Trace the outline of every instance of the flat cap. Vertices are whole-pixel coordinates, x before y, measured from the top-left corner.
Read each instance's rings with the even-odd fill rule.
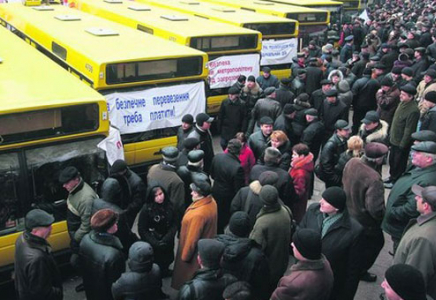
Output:
[[[235,86],[233,86],[229,88],[228,93],[228,94],[233,95],[241,94],[240,93],[240,89],[239,89]]]
[[[293,81],[289,78],[287,77],[283,78],[279,81],[284,85],[288,85]]]
[[[189,137],[191,138],[186,138],[183,142],[183,147],[189,150],[191,150],[195,148],[200,144],[200,140],[199,139],[194,137]]]
[[[179,157],[179,151],[176,147],[170,146],[163,148],[161,152],[162,152],[162,156],[164,161],[167,162],[172,163],[176,162]]]
[[[384,70],[386,69],[386,66],[382,63],[376,63],[374,67],[375,69],[379,69]]]
[[[189,162],[193,163],[197,163],[201,161],[204,157],[204,151],[202,150],[191,150],[188,154],[188,158]]]
[[[331,89],[325,92],[326,97],[336,97],[338,94],[337,90],[334,88]]]
[[[275,92],[276,90],[276,88],[274,87],[269,87],[265,89],[264,92],[265,95],[268,96]]]
[[[367,124],[378,122],[380,121],[380,119],[379,114],[375,111],[368,111],[365,115],[364,119],[361,120],[362,123]]]
[[[390,78],[386,76],[386,77],[383,78],[381,82],[381,86],[385,86],[392,87],[393,85],[393,81],[390,79],[392,78]]]
[[[70,166],[62,170],[59,176],[59,182],[62,184],[64,184],[75,178],[79,177],[80,175],[80,174],[76,167]]]
[[[258,180],[259,180],[259,182],[262,186],[265,185],[275,185],[278,181],[279,178],[277,173],[272,171],[265,171],[261,173]]]
[[[380,61],[380,56],[376,55],[372,56],[370,58],[371,61]]]
[[[262,68],[262,71],[265,73],[270,73],[271,72],[271,68],[266,66]]]
[[[288,103],[284,105],[283,112],[285,115],[289,115],[295,112],[296,110],[295,106],[292,104]]]
[[[415,183],[412,187],[412,192],[415,194],[424,198],[424,200],[434,205],[436,205],[436,186],[432,186],[422,187],[416,184]]]
[[[366,144],[364,151],[366,157],[374,159],[382,157],[387,154],[389,150],[387,146],[381,143],[373,142]]]
[[[402,69],[401,74],[403,74],[409,76],[413,76],[413,69],[409,67],[406,67]]]
[[[426,49],[427,48],[422,47],[418,47],[413,49],[415,50],[413,51],[422,52],[420,53],[425,53]]]
[[[335,129],[341,129],[339,130],[350,129],[351,127],[351,126],[347,121],[343,120],[339,119],[341,120],[336,121],[335,125]]]
[[[304,112],[306,115],[315,116],[315,117],[318,116],[318,111],[314,108],[310,108],[304,111]]]
[[[192,181],[193,181],[190,185],[191,190],[192,190],[199,193],[204,196],[210,195],[211,191],[211,186],[206,175],[201,173],[196,173],[192,175]]]
[[[429,76],[434,79],[436,78],[436,70],[432,69],[428,69],[425,74],[425,75]]]
[[[259,122],[260,122],[261,125],[265,124],[270,125],[274,124],[274,123],[273,119],[267,116],[265,116],[261,118]]]
[[[320,84],[323,85],[328,85],[332,84],[332,81],[328,79],[324,79],[320,81]]]
[[[417,144],[416,144],[411,147],[413,151],[428,153],[432,154],[436,154],[436,143],[431,141],[424,141]]]
[[[353,40],[354,38],[354,36],[352,35],[350,35],[346,37],[345,40],[346,41],[348,42]]]
[[[40,209],[33,209],[26,214],[25,219],[25,228],[30,231],[34,228],[39,227],[47,227],[51,225],[55,220],[53,216],[49,214],[45,211]]]
[[[421,142],[428,141],[436,142],[436,133],[430,130],[424,130],[416,132],[415,132],[411,134],[412,139],[416,140]]]

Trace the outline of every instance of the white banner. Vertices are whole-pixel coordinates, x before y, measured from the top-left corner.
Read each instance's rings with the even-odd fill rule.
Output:
[[[359,16],[359,18],[364,20],[366,23],[369,19],[369,17],[367,13],[366,8]]]
[[[120,134],[120,131],[112,126],[110,126],[109,131],[109,135],[97,145],[97,147],[105,151],[108,162],[111,166],[116,160],[120,159],[124,160],[124,150]]]
[[[259,54],[245,54],[247,55],[223,56],[218,58],[214,60],[208,62],[209,76],[209,80],[210,88],[214,89],[219,88],[223,88],[232,86],[237,80],[240,75],[248,76],[252,75],[256,77],[260,74],[260,67],[259,63],[260,59]]]
[[[121,134],[141,132],[181,125],[181,119],[186,114],[190,114],[195,117],[197,114],[205,111],[206,102],[204,81],[202,82],[150,89],[139,91],[125,92],[108,94],[106,97],[108,103],[109,115],[111,123],[120,130]]]
[[[298,42],[298,38],[291,38],[293,39],[275,40],[262,40],[261,62],[261,66],[274,65],[282,64],[291,63],[293,57],[297,56]]]

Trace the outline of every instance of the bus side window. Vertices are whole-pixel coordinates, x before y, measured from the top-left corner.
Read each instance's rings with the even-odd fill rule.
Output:
[[[18,200],[19,178],[19,162],[17,153],[6,153],[0,155],[0,232],[0,236],[8,234],[23,229],[23,218],[20,204]]]
[[[59,57],[64,60],[68,59],[67,58],[67,50],[65,48],[54,42],[52,42],[52,51]]]

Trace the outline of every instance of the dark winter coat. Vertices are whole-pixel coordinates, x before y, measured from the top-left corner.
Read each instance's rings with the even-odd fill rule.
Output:
[[[214,157],[214,152],[212,138],[210,131],[204,131],[201,129],[196,125],[193,131],[188,135],[188,139],[192,137],[197,138],[200,142],[200,149],[204,151],[204,171],[209,174],[210,169],[213,157]]]
[[[123,246],[123,252],[127,255],[130,247],[134,242],[138,240],[137,236],[131,230],[130,225],[124,212],[120,207],[115,204],[108,202],[103,199],[95,199],[93,202],[92,216],[98,211],[102,209],[110,209],[118,213],[118,230],[114,235],[118,238]]]
[[[276,284],[286,270],[289,258],[290,232],[291,219],[290,212],[287,208],[277,203],[275,206],[264,206],[258,214],[254,227],[250,235],[250,238],[260,245],[263,251],[268,259],[270,272],[270,281],[272,284]]]
[[[17,238],[15,245],[15,288],[19,300],[63,300],[62,278],[51,251],[50,244],[44,239],[34,235],[26,231]]]
[[[293,119],[286,117],[283,112],[275,121],[274,124],[274,130],[282,130],[287,136],[291,142],[292,145],[297,144],[299,140],[299,136],[298,136],[294,133],[293,124]]]
[[[268,144],[270,140],[270,136],[264,136],[261,130],[260,130],[256,132],[252,134],[251,134],[248,140],[248,144],[251,150],[252,150],[255,157],[256,161],[260,158],[262,154],[267,147],[267,143]]]
[[[326,133],[329,135],[333,134],[334,130],[335,130],[334,126],[337,120],[341,119],[344,120],[348,120],[348,113],[347,115],[348,110],[346,105],[337,99],[335,103],[329,103],[326,98],[321,106],[320,117],[324,124]]]
[[[249,283],[253,289],[254,294],[258,296],[259,299],[269,299],[270,293],[268,282],[265,278],[269,278],[270,271],[269,268],[268,261],[261,248],[254,240],[242,237],[238,237],[230,233],[228,234],[218,235],[216,239],[226,245],[221,264],[224,273],[228,273],[236,277],[240,281],[244,281]]]
[[[313,108],[317,109],[318,112],[320,112],[321,107],[326,97],[323,92],[322,89],[318,89],[311,94],[310,103]]]
[[[296,200],[296,196],[295,191],[293,185],[292,179],[288,173],[288,172],[284,170],[277,165],[270,163],[266,163],[263,165],[255,165],[252,170],[250,176],[250,182],[258,180],[261,174],[266,171],[272,171],[278,174],[279,178],[275,186],[278,190],[280,199],[284,202],[284,204],[290,207],[292,202]]]
[[[112,293],[115,300],[155,300],[162,299],[162,295],[161,288],[162,286],[161,273],[157,264],[153,264],[152,261],[143,261],[148,259],[148,257],[143,257],[136,251],[130,251],[130,257],[128,264],[130,270],[122,274],[120,278],[112,285]]]
[[[347,208],[351,216],[355,218],[363,227],[364,231],[367,235],[376,234],[381,230],[381,224],[385,212],[384,195],[384,188],[380,173],[377,172],[373,163],[368,162],[364,156],[362,159],[356,158],[351,159],[345,167],[342,181],[344,190],[347,196]]]
[[[362,247],[361,240],[363,229],[361,225],[353,218],[349,216],[347,210],[345,210],[342,217],[332,225],[322,239],[322,252],[330,263],[334,276],[334,285],[330,299],[341,300],[351,300],[354,298],[359,282],[360,275],[362,271],[360,264],[362,252]],[[299,228],[305,228],[314,230],[321,233],[324,217],[320,210],[320,204],[316,203],[309,207],[303,219],[299,225]]]
[[[239,132],[246,132],[248,123],[247,114],[247,108],[245,102],[239,99],[232,101],[228,98],[221,103],[218,119],[218,125],[220,133],[222,138],[229,140],[233,138]]]
[[[267,116],[271,118],[274,122],[280,115],[282,110],[280,103],[274,99],[266,97],[268,98],[259,99],[251,112],[252,114],[248,128],[248,132],[251,133],[256,131],[256,128],[260,127],[260,122],[259,124],[261,118]]]
[[[434,132],[436,132],[436,107],[434,107],[427,111],[421,118],[421,122],[420,131],[423,130],[430,130]]]
[[[282,84],[281,83],[279,87],[276,91],[276,95],[275,100],[280,103],[282,109],[286,104],[290,103],[292,104],[294,100],[295,96],[290,90],[290,88]]]
[[[370,131],[367,131],[364,124],[361,125],[358,133],[360,137],[361,137],[365,144],[373,142],[382,143],[388,146],[389,146],[388,134],[389,132],[389,127],[388,123],[380,119],[379,126],[374,129]]]
[[[342,180],[342,177],[343,171],[347,163],[354,157],[353,155],[353,151],[346,150],[345,152],[341,153],[338,162],[335,166],[335,172]],[[361,154],[363,154],[362,152]]]
[[[112,177],[117,179],[120,183],[123,189],[124,198],[128,201],[125,203],[121,203],[120,207],[125,210],[126,215],[129,225],[132,226],[136,217],[144,202],[145,195],[146,191],[146,185],[141,178],[135,173],[128,168],[124,175],[117,175]]]
[[[184,149],[183,144],[184,141],[192,131],[193,130],[193,126],[192,125],[189,129],[185,130],[181,127],[178,128],[177,135],[177,148],[181,151]]]
[[[273,87],[278,88],[279,86],[279,81],[277,77],[275,75],[271,74],[270,75],[268,78],[266,78],[262,75],[258,76],[256,79],[256,81],[262,89],[263,90],[264,90],[269,87]]]
[[[149,170],[147,177],[149,181],[157,181],[159,185],[163,187],[167,194],[169,200],[171,201],[173,208],[178,220],[180,220],[183,214],[185,201],[185,188],[184,183],[177,173],[175,167],[162,163],[151,166]]]
[[[259,197],[260,189],[261,191],[262,186],[258,180],[254,180],[256,181],[251,182],[249,186],[241,188],[234,197],[231,203],[230,212],[231,215],[238,211],[243,211],[247,213],[250,219],[251,227],[253,227],[256,220],[257,215],[263,206],[263,204]]]
[[[357,78],[361,78],[363,74],[364,68],[365,70],[367,63],[370,61],[368,60],[360,59],[359,61],[354,64],[351,70],[351,72],[357,76]]]
[[[290,267],[290,274],[283,277],[281,279],[270,300],[293,300],[297,299],[302,300],[328,300],[333,286],[333,275],[330,264],[323,254],[320,260],[300,261]]]
[[[203,171],[201,166],[199,166],[188,164],[189,165],[179,167],[177,170],[177,173],[184,183],[185,193],[185,198],[184,209],[186,209],[192,202],[191,190],[190,185],[193,181],[192,179],[194,175],[199,174],[200,174],[205,178],[209,179],[209,176]],[[211,184],[210,180],[207,181]]]
[[[240,97],[246,104],[248,116],[248,119],[251,115],[251,111],[252,109],[255,105],[258,99],[262,98],[262,94],[263,90],[260,87],[258,83],[256,83],[256,86],[251,89],[250,89],[246,86],[242,89]]]
[[[435,185],[436,179],[436,165],[432,165],[425,168],[414,168],[411,170],[405,172],[397,181],[394,185],[389,195],[386,206],[386,212],[382,224],[382,229],[396,239],[400,239],[406,226],[411,219],[416,217],[420,214],[416,209],[416,204],[415,195],[411,189],[414,184],[424,187],[432,185]]]
[[[306,74],[306,92],[310,95],[316,90],[321,88],[321,84],[320,83],[323,78],[324,78],[324,74],[322,70],[318,67],[314,66],[308,66],[306,69],[307,73]]]
[[[387,92],[383,92],[383,90],[379,89],[376,94],[377,107],[377,111],[380,117],[380,119],[386,121],[389,125],[391,124],[396,110],[400,102],[399,95],[400,97],[400,91],[398,87],[394,86]]]
[[[323,122],[316,119],[309,123],[308,125],[304,131],[301,137],[301,142],[306,144],[309,147],[310,151],[314,156],[314,162],[315,162],[318,156],[319,152],[321,148],[322,141],[324,137],[325,132],[325,128]]]
[[[395,112],[392,123],[390,129],[390,143],[395,146],[399,147],[403,149],[407,149],[411,146],[412,142],[411,134],[416,131],[416,128],[420,113],[416,103],[413,99],[408,102],[400,102]]]
[[[236,194],[245,184],[245,180],[244,171],[241,165],[238,157],[230,153],[222,153],[216,155],[212,163],[211,176],[214,181],[212,189],[212,194],[218,205],[218,231],[223,230],[225,225],[227,225],[230,218],[230,207],[231,201]]]
[[[340,60],[342,63],[346,63],[351,57],[352,59],[353,47],[353,46],[349,44],[345,44],[341,50],[340,53]]]
[[[295,116],[292,123],[293,133],[296,137],[300,140],[302,134],[307,125],[305,112],[309,107],[310,109],[310,103],[308,102],[303,102],[296,99],[295,102],[294,107],[296,111]]]
[[[222,294],[225,288],[229,285],[237,281],[235,277],[229,274],[224,274],[223,276],[221,269],[202,268],[196,272],[192,280],[188,281],[181,287],[178,298],[180,300],[223,300]]]
[[[347,148],[347,141],[341,138],[335,133],[327,142],[324,146],[322,150],[319,163],[315,171],[317,176],[324,181],[330,181],[336,184],[340,185],[341,179],[341,175],[336,168],[337,163],[338,164],[340,156]]]
[[[379,90],[380,86],[379,82],[377,80],[373,79],[368,75],[364,75],[363,77],[359,79],[353,84],[352,91],[354,96],[353,101],[353,105],[354,109],[365,111],[374,110],[377,108],[376,95],[377,91]]]
[[[167,268],[174,261],[174,239],[179,221],[176,216],[169,198],[164,188],[160,184],[154,183],[149,186],[146,202],[140,212],[138,222],[138,232],[142,241],[149,243],[152,247],[154,251],[155,261],[162,269],[161,271],[167,271],[162,268]],[[164,194],[164,202],[160,204],[155,202],[153,189],[160,187]]]
[[[414,73],[412,74],[415,76],[413,76],[417,81],[418,82],[422,80],[423,76],[424,75],[420,75],[427,70],[430,64],[426,56],[424,56],[419,60],[415,60],[411,67]]]
[[[82,272],[85,291],[87,299],[98,300],[108,300],[113,299],[111,289],[112,285],[121,275],[125,270],[125,259],[122,252],[122,245],[118,238],[108,233],[99,233],[92,231],[82,239],[80,246],[80,264]]]

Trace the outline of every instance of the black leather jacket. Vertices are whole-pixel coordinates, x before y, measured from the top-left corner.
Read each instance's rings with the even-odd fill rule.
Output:
[[[19,300],[58,300],[63,299],[63,295],[61,275],[53,257],[51,253],[51,247],[45,240],[26,231],[16,239],[15,262],[15,288],[17,292]]]

